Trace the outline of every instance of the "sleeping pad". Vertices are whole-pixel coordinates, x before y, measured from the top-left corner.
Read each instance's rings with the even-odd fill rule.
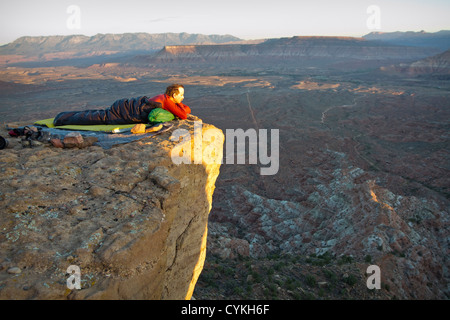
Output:
[[[151,101],[145,96],[134,98],[116,100],[109,108],[105,109],[61,112],[54,118],[54,126],[73,125],[87,125],[122,124],[147,123],[150,111],[156,108],[161,107],[160,103]]]

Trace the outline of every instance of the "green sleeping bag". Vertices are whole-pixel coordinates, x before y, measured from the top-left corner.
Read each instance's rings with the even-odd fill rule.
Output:
[[[168,111],[161,108],[154,108],[149,114],[148,119],[150,124],[152,124],[166,122],[172,121],[175,117],[172,113]]]

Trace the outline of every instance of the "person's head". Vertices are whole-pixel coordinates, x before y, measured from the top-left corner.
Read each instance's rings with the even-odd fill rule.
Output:
[[[177,84],[172,84],[166,88],[166,92],[165,93],[173,102],[177,103],[181,103],[184,98],[184,89],[183,85]]]

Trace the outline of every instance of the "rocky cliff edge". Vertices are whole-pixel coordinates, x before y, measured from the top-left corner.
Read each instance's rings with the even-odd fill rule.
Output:
[[[0,151],[0,206],[2,210],[0,217],[0,299],[190,299],[205,259],[208,215],[211,208],[212,198],[222,159],[223,133],[212,125],[202,124],[203,142],[199,144],[188,138],[189,134],[194,138],[194,122],[179,120],[171,131],[135,142],[115,146],[106,150],[96,146],[84,148],[60,149],[47,144],[32,148],[23,148],[18,139],[8,137],[9,147]],[[201,147],[203,158],[194,160],[195,151],[191,153],[191,163],[176,164],[172,159],[174,149],[188,155],[195,147]],[[186,137],[172,142],[175,132],[183,132]],[[7,137],[6,130],[2,129],[1,136]]]

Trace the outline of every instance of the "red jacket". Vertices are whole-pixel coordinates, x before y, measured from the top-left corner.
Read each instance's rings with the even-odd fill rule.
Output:
[[[168,111],[170,112],[181,119],[186,119],[187,115],[191,113],[191,109],[187,106],[181,103],[176,104],[171,100],[169,98],[166,94],[161,94],[150,99],[148,100],[155,102],[161,103],[163,109]]]

